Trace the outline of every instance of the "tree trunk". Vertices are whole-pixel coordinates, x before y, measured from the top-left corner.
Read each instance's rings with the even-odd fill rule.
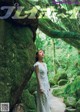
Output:
[[[14,108],[16,104],[21,96],[23,91],[29,80],[33,72],[33,66],[32,69],[30,69],[26,70],[25,76],[24,79],[21,84],[13,95],[14,96],[11,96],[13,101],[10,103],[12,103],[10,108],[10,112],[12,112],[12,111]]]
[[[55,46],[55,40],[51,40],[53,41],[53,53],[54,57],[53,57],[54,69],[54,74],[56,74],[57,73],[55,61],[56,56],[55,53],[55,49],[56,51]]]

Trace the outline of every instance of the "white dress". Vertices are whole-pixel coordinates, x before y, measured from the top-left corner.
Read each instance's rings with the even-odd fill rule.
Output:
[[[47,77],[47,66],[46,66],[46,63],[44,63],[43,64],[39,62],[37,62],[34,64],[34,67],[38,65],[38,68],[39,68],[39,73],[40,73],[40,83],[41,83],[41,88],[45,92],[41,94],[39,91],[39,85],[37,86],[37,112],[52,112],[50,111],[50,106],[49,106],[49,89],[50,89],[50,85],[49,86],[48,77]],[[44,65],[43,65],[44,64]]]
[[[47,66],[46,63],[41,63],[37,61],[36,63],[34,64],[34,68],[35,66],[38,66],[39,69],[39,73],[40,73],[40,84],[41,84],[41,89],[43,89],[44,93],[40,93],[40,91],[39,91],[39,84],[37,85],[37,112],[64,112],[65,109],[65,106],[64,106],[64,109],[63,109],[60,111],[60,109],[58,107],[60,106],[61,109],[61,106],[62,106],[62,108],[63,108],[63,105],[61,105],[61,103],[60,104],[58,100],[55,99],[55,97],[54,98],[49,89],[50,89],[50,85],[48,80],[48,76],[47,76]],[[59,106],[57,105],[56,104],[59,104]],[[56,103],[54,104],[54,102]],[[43,65],[44,64],[44,65]],[[57,109],[58,109],[58,110]]]

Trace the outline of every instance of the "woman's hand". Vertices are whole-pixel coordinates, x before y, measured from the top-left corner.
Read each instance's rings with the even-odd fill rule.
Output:
[[[40,93],[43,94],[44,92],[44,90],[40,88]]]

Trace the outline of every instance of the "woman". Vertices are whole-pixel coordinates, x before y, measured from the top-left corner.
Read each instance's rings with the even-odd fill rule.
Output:
[[[37,85],[37,112],[64,112],[65,110],[65,104],[59,99],[53,96],[50,91],[50,87],[47,74],[47,66],[45,62],[44,64],[43,57],[44,59],[44,54],[43,50],[39,50],[36,54],[36,63],[34,64],[34,68],[36,75],[38,84]]]
[[[51,112],[50,109],[49,101],[49,97],[50,87],[47,74],[47,67],[46,63],[43,62],[44,54],[43,50],[39,50],[36,54],[36,64],[35,62],[34,67],[37,79],[38,84],[37,89],[37,112]]]

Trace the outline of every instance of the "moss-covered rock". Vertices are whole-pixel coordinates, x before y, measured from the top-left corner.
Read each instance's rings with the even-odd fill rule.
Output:
[[[34,93],[36,91],[37,85],[37,81],[35,73],[33,73],[31,78],[28,83],[27,87],[30,93]]]
[[[53,87],[55,85],[54,80],[54,74],[53,76],[50,72],[48,75],[49,82],[51,87]]]
[[[71,96],[68,96],[65,103],[66,103],[67,106],[70,106],[75,107],[76,103],[76,98]]]
[[[53,89],[52,94],[55,96],[63,96],[64,94],[64,90],[65,86],[58,86],[54,88]]]
[[[58,81],[58,85],[61,86],[66,84],[67,82],[67,80],[65,79],[60,79],[62,80]]]
[[[58,80],[59,81],[62,79],[68,80],[66,79],[68,78],[66,73],[63,71],[61,71],[59,72],[54,76],[53,80],[55,84],[58,84]]]
[[[17,24],[17,25],[7,21],[1,20],[0,21],[0,59],[1,57],[0,64],[0,75],[1,73],[0,80],[0,97],[0,101],[3,102],[11,102],[9,103],[13,104],[13,102],[17,102],[19,98],[18,97],[19,97],[22,92],[21,92],[23,89],[20,91],[21,88],[19,89],[18,93],[17,92],[16,92],[22,83],[24,84],[23,82],[26,78],[25,85],[23,86],[22,87],[25,88],[25,87],[32,74],[30,70],[32,69],[34,62],[34,60],[36,48],[33,41],[33,33],[31,29],[27,26],[22,26]],[[16,96],[14,95],[16,95],[18,96],[16,98],[12,98]],[[29,73],[30,71],[30,75]],[[5,95],[5,99],[4,97]]]
[[[78,100],[80,97],[80,88],[78,89],[77,89],[75,93]]]
[[[22,102],[24,103],[25,107],[27,110],[31,110],[36,112],[36,108],[35,97],[34,96],[30,94],[30,93],[27,89],[23,91],[22,98]]]
[[[80,112],[80,97],[76,104],[76,112]]]
[[[71,107],[67,107],[65,112],[76,112],[76,109],[75,109]]]

